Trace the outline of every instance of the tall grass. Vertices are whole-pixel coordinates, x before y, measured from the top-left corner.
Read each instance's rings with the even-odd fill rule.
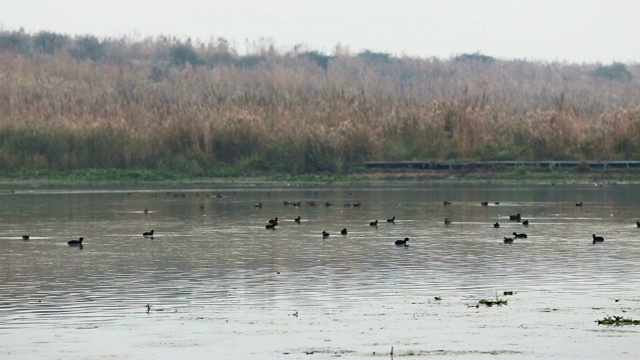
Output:
[[[253,53],[241,56],[223,41],[193,45],[166,38],[131,41],[126,39],[102,40],[100,58],[78,57],[79,51],[40,51],[24,46],[4,46],[0,35],[0,169],[138,168],[179,170],[192,175],[215,173],[218,168],[230,166],[247,173],[258,171],[313,172],[343,171],[348,164],[372,160],[434,160],[438,159],[505,160],[575,159],[579,160],[640,159],[640,66],[628,66],[634,77],[630,82],[610,81],[588,75],[598,64],[543,63],[518,60],[487,62],[356,55],[341,52],[329,57],[296,50],[278,52],[271,47],[257,47]],[[197,57],[185,62],[171,60],[171,48],[177,44],[191,47]],[[60,42],[73,50],[76,42]]]

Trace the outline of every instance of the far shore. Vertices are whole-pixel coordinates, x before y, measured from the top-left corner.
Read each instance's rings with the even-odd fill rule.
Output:
[[[0,188],[9,189],[13,187],[85,186],[114,185],[135,185],[139,186],[150,185],[164,186],[171,184],[195,185],[200,184],[227,184],[244,185],[294,183],[322,184],[347,183],[426,181],[440,182],[445,181],[478,182],[511,183],[548,183],[553,185],[567,183],[592,183],[596,185],[623,183],[640,183],[640,171],[634,169],[585,171],[574,170],[550,171],[526,168],[517,168],[491,171],[483,170],[415,170],[399,169],[382,170],[378,169],[374,171],[361,169],[339,174],[286,174],[276,173],[254,174],[243,174],[236,176],[218,176],[214,174],[199,176],[187,175],[162,171],[145,170],[95,169],[60,172],[52,171],[25,171],[17,173],[4,172],[0,174]]]

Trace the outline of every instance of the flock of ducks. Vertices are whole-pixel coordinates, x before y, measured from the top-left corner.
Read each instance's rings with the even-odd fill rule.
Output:
[[[81,249],[83,249],[83,244],[84,238],[82,237],[77,238],[79,239],[70,240],[66,243],[71,247],[77,247]],[[149,238],[153,239],[154,234],[154,230],[149,230],[151,231],[145,232],[142,234],[145,238]],[[30,239],[30,235],[28,234],[24,234],[23,236],[22,234],[22,239],[26,241]]]
[[[513,236],[509,237],[504,237],[503,240],[504,244],[513,244],[515,239],[523,239],[529,236],[525,233],[521,233],[513,232]],[[516,213],[518,214],[509,215],[507,220],[521,222],[522,225],[527,226],[530,224],[528,219],[523,220],[521,213]],[[604,242],[604,237],[592,234],[592,244],[595,244]],[[453,222],[448,218],[444,218],[444,225],[449,225]],[[582,201],[575,203],[575,207],[583,207],[584,203]],[[451,202],[446,200],[442,202],[445,207],[452,204]],[[488,206],[490,202],[484,201],[479,204],[482,206]],[[494,228],[500,228],[500,223],[496,221],[493,225]],[[640,228],[640,221],[636,221],[637,228]],[[396,244],[400,245],[401,240],[397,240]],[[495,201],[494,205],[498,205],[500,203]]]
[[[278,217],[269,220],[265,226],[266,229],[271,230],[275,230],[279,224]],[[404,239],[395,241],[395,245],[401,246],[408,247],[409,237]],[[284,204],[285,206],[290,205],[296,206],[296,207],[300,206],[301,202],[293,202],[285,201]],[[377,228],[379,222],[376,218],[376,220],[370,222],[368,226]],[[330,233],[325,230],[323,230],[321,234],[324,239],[330,237]],[[345,203],[345,207],[355,206],[357,207],[361,205],[360,202],[352,203],[354,204]],[[386,220],[387,223],[395,224],[396,217],[394,216]],[[297,216],[293,221],[297,224],[301,224],[301,216]],[[346,236],[348,232],[347,228],[343,228],[340,232],[341,235]],[[259,203],[254,206],[257,208],[262,208],[262,203]],[[311,206],[316,206],[316,203],[312,201],[308,204]],[[331,203],[327,202],[326,201],[325,206],[331,206]]]
[[[525,233],[521,233],[513,232],[513,237],[504,237],[503,240],[504,244],[513,244],[515,239],[522,239],[527,238],[528,235]],[[522,225],[527,226],[529,225],[529,220],[522,220],[522,217],[520,213],[516,213],[518,214],[509,215],[508,218],[511,221],[521,221]],[[604,242],[604,237],[592,234],[592,244],[595,244]],[[582,201],[575,203],[575,207],[583,207],[584,203]],[[445,225],[449,225],[452,223],[450,219],[446,218],[444,220]],[[494,229],[500,227],[499,221],[493,224]],[[451,205],[451,202],[445,200],[443,203],[444,206]],[[479,204],[483,206],[488,206],[488,202],[484,201]],[[636,221],[637,228],[640,228],[640,221]],[[498,205],[499,203],[498,201],[493,204]]]
[[[515,239],[524,239],[529,236],[525,233],[512,232],[512,236],[503,238],[504,244],[513,244]],[[523,220],[521,214],[508,215],[508,221],[518,221],[524,226],[529,226],[529,220]],[[83,248],[83,236],[75,240],[71,240],[67,242],[68,246]],[[265,226],[266,229],[275,230],[278,225],[278,216],[273,219],[270,219]],[[604,237],[592,233],[592,244],[595,244],[604,242]],[[408,247],[409,237],[395,241],[395,245],[399,246]],[[154,239],[154,229],[142,233],[142,237]],[[289,206],[300,207],[302,202],[283,201],[285,206]],[[357,207],[361,206],[359,201],[354,203],[345,203],[344,206],[348,207],[352,206]],[[376,219],[368,224],[372,227],[377,227],[380,222]],[[345,237],[349,231],[344,227],[339,233]],[[301,224],[301,216],[298,216],[292,220],[297,224]],[[452,221],[448,218],[444,218],[444,225],[452,225]],[[331,234],[323,230],[322,233],[322,238],[328,238]],[[395,224],[396,217],[394,216],[385,221]],[[22,239],[26,241],[30,239],[29,233],[22,235]],[[313,207],[318,205],[315,201],[309,201],[308,205]],[[581,201],[574,204],[577,207],[581,207],[585,204]],[[442,205],[447,206],[453,204],[449,201],[445,200]],[[482,206],[488,206],[490,202],[484,201],[479,204]],[[493,225],[494,228],[500,228],[500,223],[496,221]],[[326,201],[323,206],[333,206],[330,202]],[[255,208],[262,208],[262,203],[255,204]],[[640,221],[636,221],[637,228],[640,228]],[[144,209],[144,214],[149,214],[148,209]],[[493,205],[498,205],[500,202],[494,202]],[[215,197],[222,197],[220,194]]]

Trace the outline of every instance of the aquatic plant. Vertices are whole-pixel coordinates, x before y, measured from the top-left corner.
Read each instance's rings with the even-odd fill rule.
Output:
[[[499,306],[506,305],[507,305],[508,300],[500,299],[496,298],[495,300],[491,300],[483,299],[479,300],[478,305],[477,303],[476,307],[479,307],[479,305],[484,305],[488,307],[491,307],[495,305]]]
[[[600,320],[596,320],[599,326],[600,325],[620,326],[625,325],[640,325],[640,320],[637,320],[629,318],[625,318],[621,316],[608,316]]]

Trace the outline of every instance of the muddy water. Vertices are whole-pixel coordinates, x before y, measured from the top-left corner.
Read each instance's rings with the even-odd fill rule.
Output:
[[[222,186],[194,188],[66,189],[31,189],[0,192],[0,359],[169,359],[252,358],[256,359],[389,358],[392,346],[394,357],[512,358],[632,358],[640,356],[639,326],[605,327],[594,322],[610,314],[640,319],[640,230],[635,223],[640,217],[640,185],[525,185],[418,183],[389,184],[345,185]],[[506,306],[475,307],[480,299],[508,299]],[[515,232],[526,232],[529,237],[505,246],[501,240]],[[507,217],[518,212],[531,223],[527,227]],[[66,241],[83,236],[83,249],[67,246]],[[267,220],[279,217],[279,225],[275,231],[264,229]],[[394,245],[394,240],[410,237],[408,248]],[[606,237],[604,243],[592,245],[592,234]],[[284,201],[302,201],[302,207],[284,206]],[[143,231],[156,230],[153,239],[142,237]],[[368,225],[375,219],[381,220],[377,228]],[[341,228],[348,228],[348,236],[339,235]],[[331,234],[324,240],[321,235],[323,230]],[[344,207],[359,201],[360,207]],[[395,224],[385,220],[395,215]],[[300,225],[292,220],[300,214]],[[28,242],[20,237],[29,232]]]

